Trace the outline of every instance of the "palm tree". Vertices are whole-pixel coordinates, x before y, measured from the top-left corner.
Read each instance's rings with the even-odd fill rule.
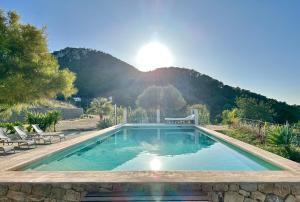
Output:
[[[99,97],[93,99],[90,105],[90,108],[86,111],[89,113],[95,114],[99,115],[100,120],[103,120],[104,116],[106,116],[110,114],[113,110],[113,107],[111,101],[110,102],[107,98]]]

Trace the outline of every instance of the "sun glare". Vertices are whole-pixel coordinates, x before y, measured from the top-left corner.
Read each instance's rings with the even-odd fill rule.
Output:
[[[137,55],[136,60],[138,67],[141,71],[148,71],[161,67],[167,67],[171,66],[173,62],[172,55],[168,48],[164,45],[160,43],[156,42],[151,42],[142,47],[139,51]]]
[[[151,170],[155,170],[154,171],[162,169],[161,168],[161,161],[159,159],[155,158],[150,161],[150,166]]]

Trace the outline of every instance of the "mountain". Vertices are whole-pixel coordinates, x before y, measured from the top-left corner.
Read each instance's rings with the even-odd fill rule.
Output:
[[[253,97],[259,100],[270,102],[277,115],[275,121],[282,123],[286,121],[295,122],[300,119],[300,106],[291,105],[268,98],[262,95],[238,88],[236,88],[226,85],[219,81],[197,71],[189,69],[175,67],[163,68],[159,68],[153,71],[147,72],[141,72],[134,67],[108,54],[95,50],[80,48],[66,48],[53,53],[62,68],[68,68],[77,74],[77,78],[75,84],[78,89],[78,95],[84,99],[89,100],[98,96],[112,96],[115,103],[126,106],[134,106],[137,96],[142,93],[145,88],[152,85],[166,85],[170,84],[179,89],[188,104],[202,103],[207,105],[210,110],[213,119],[217,118],[224,109],[229,109],[235,106],[235,99],[239,96],[244,96]]]

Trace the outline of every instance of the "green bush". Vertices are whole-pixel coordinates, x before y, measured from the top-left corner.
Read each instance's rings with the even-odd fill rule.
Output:
[[[277,125],[279,126],[272,126],[267,128],[266,135],[266,139],[267,143],[275,145],[288,145],[292,144],[293,139],[295,135],[293,132],[293,128],[289,126],[281,126]]]
[[[290,145],[292,146],[286,147],[287,152],[289,155],[289,157],[288,158],[294,161],[299,162],[300,162],[300,147],[298,146]]]
[[[97,125],[98,128],[101,129],[107,128],[112,126],[113,124],[111,120],[109,119],[103,119],[99,121]]]
[[[14,128],[12,127],[16,126],[20,126],[24,125],[20,122],[7,122],[3,123],[4,122],[0,123],[0,127],[3,128],[5,128],[7,133],[11,134],[15,132]]]
[[[53,127],[54,131],[57,129],[55,127],[61,117],[59,111],[53,110],[55,111],[49,111],[46,113],[40,113],[28,112],[27,115],[27,121],[29,125],[35,124],[39,125],[40,128],[45,131],[51,127]]]
[[[222,123],[225,124],[230,125],[234,124],[237,120],[237,109],[235,108],[231,110],[224,110],[222,113]]]

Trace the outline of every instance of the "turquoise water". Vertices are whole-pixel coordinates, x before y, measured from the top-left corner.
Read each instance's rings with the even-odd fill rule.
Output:
[[[82,171],[95,170],[118,171],[134,171],[157,170],[167,171],[174,170],[208,170],[251,171],[278,170],[281,169],[256,157],[240,150],[232,146],[221,142],[193,127],[178,127],[174,126],[166,127],[151,127],[146,126],[142,127],[124,127],[117,131],[91,139],[63,151],[31,164],[22,170],[57,171]]]

